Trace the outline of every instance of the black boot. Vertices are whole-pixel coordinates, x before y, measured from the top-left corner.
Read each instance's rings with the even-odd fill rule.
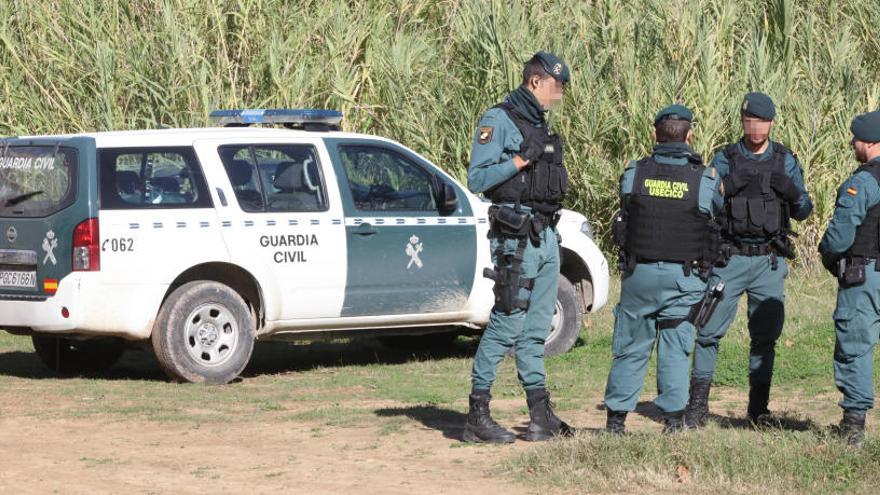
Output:
[[[575,430],[554,414],[551,404],[549,396],[545,389],[526,390],[530,418],[530,422],[524,438],[528,441],[542,441],[547,440],[556,436],[572,436]]]
[[[866,413],[863,411],[849,411],[845,410],[841,421],[838,428],[839,435],[851,446],[859,448],[863,445],[865,437],[865,427]]]
[[[664,425],[663,433],[669,434],[684,431],[685,427],[685,410],[669,412],[663,412]]]
[[[711,380],[691,378],[690,387],[690,396],[685,415],[685,425],[689,428],[700,428],[704,426],[709,410],[708,405],[708,401],[711,385]]]
[[[609,409],[607,410],[606,429],[605,427],[606,432],[614,434],[623,434],[625,431],[625,422],[627,415],[627,411],[613,411]]]
[[[510,443],[514,442],[515,438],[514,434],[502,427],[492,419],[490,415],[489,404],[491,397],[488,390],[474,390],[469,397],[469,410],[467,420],[462,438],[464,442],[487,443]]]
[[[755,425],[761,425],[771,421],[770,412],[768,408],[770,388],[770,383],[760,383],[750,382],[749,400],[747,412],[749,421]]]

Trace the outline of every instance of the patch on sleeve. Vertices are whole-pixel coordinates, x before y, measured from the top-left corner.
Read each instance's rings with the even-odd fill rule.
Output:
[[[492,127],[486,126],[484,127],[480,127],[479,130],[478,140],[479,144],[485,144],[489,143],[492,139],[494,129]]]
[[[846,191],[846,192],[852,196],[856,196],[858,191],[857,190],[856,188],[852,187],[848,187]]]

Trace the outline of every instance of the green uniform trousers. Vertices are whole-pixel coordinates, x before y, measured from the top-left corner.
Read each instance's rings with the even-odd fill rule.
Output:
[[[873,389],[873,373],[872,358],[880,330],[880,272],[875,271],[875,262],[870,262],[865,270],[865,282],[859,285],[839,287],[834,317],[836,340],[833,360],[835,383],[844,396],[839,405],[845,410],[863,412],[873,407],[874,400]]]
[[[750,383],[770,385],[775,359],[775,345],[781,334],[784,322],[784,280],[788,273],[788,268],[784,258],[777,257],[777,268],[773,271],[770,256],[751,256],[733,255],[726,267],[715,268],[715,274],[726,283],[724,295],[711,319],[699,332],[693,360],[693,378],[711,381],[716,368],[720,342],[735,318],[740,297],[745,292],[748,298],[748,329],[750,337],[749,374]]]
[[[656,406],[664,412],[675,412],[684,410],[687,403],[690,359],[696,332],[694,325],[684,320],[674,327],[658,330],[658,321],[683,319],[687,316],[692,306],[698,303],[705,293],[707,284],[695,274],[685,275],[681,264],[660,262],[637,264],[632,273],[624,275],[622,280],[620,302],[614,309],[615,323],[612,345],[612,363],[607,382],[604,401],[607,408],[614,411],[634,411],[642,388],[651,354],[656,342],[657,348],[657,389]]]
[[[519,380],[526,390],[545,388],[544,345],[549,332],[556,302],[560,267],[559,248],[555,230],[546,227],[541,234],[541,244],[537,247],[527,240],[522,269],[524,278],[534,278],[534,284],[531,291],[521,288],[519,298],[530,300],[528,310],[514,309],[509,315],[493,309],[491,313],[489,323],[480,341],[475,357],[472,373],[472,384],[474,389],[489,390],[494,382],[498,366],[511,347],[515,345],[515,355]],[[519,239],[506,239],[504,245],[504,255],[511,255],[516,252]],[[495,258],[498,240],[491,238],[491,244],[493,263],[497,264],[502,261]]]

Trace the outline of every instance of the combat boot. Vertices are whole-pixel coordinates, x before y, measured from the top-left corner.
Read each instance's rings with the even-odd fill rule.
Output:
[[[627,411],[613,411],[609,409],[607,410],[606,429],[605,427],[606,432],[614,434],[625,434],[625,422],[627,415]]]
[[[708,402],[711,385],[711,380],[692,378],[690,386],[690,395],[688,404],[685,413],[685,424],[687,428],[700,428],[704,427],[709,410],[708,406]]]
[[[669,412],[663,412],[664,425],[663,433],[668,434],[684,431],[685,427],[685,410]]]
[[[575,430],[555,415],[546,389],[526,390],[530,418],[530,422],[524,438],[528,441],[542,441],[550,439],[556,436],[571,437]]]
[[[838,433],[849,445],[860,449],[864,443],[865,435],[865,429],[866,413],[863,411],[847,411],[845,410],[841,421],[838,428]]]
[[[489,407],[491,396],[487,390],[474,390],[469,397],[469,410],[465,427],[462,438],[464,442],[479,443],[511,443],[516,439],[513,433],[503,428],[491,418]]]
[[[750,385],[749,398],[747,413],[749,421],[754,425],[762,425],[773,422],[768,408],[770,388],[770,384],[756,383],[752,382]]]

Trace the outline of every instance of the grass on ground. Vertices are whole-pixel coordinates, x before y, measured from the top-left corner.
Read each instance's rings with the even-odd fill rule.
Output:
[[[871,492],[880,478],[880,445],[873,431],[874,416],[869,417],[869,439],[865,449],[855,453],[827,435],[825,426],[839,418],[832,372],[834,286],[830,277],[797,272],[788,280],[787,323],[778,347],[772,404],[790,411],[786,429],[757,432],[742,427],[747,386],[748,337],[743,299],[739,317],[722,342],[716,386],[713,390],[715,424],[704,432],[670,437],[660,436],[658,427],[623,438],[584,434],[575,439],[539,445],[507,460],[500,468],[502,475],[533,482],[536,487],[551,485],[565,491],[661,491],[684,488],[696,492],[717,491],[737,493],[760,489],[764,491]],[[176,422],[195,425],[218,421],[267,421],[307,423],[316,437],[329,428],[375,426],[378,436],[396,434],[419,423],[454,437],[464,419],[472,358],[478,339],[462,337],[448,348],[422,352],[391,350],[371,338],[306,345],[260,344],[242,380],[220,387],[168,383],[148,350],[130,351],[113,369],[97,377],[58,378],[45,369],[33,353],[29,339],[0,333],[0,415],[31,415],[48,420],[139,421]],[[548,384],[561,416],[587,413],[597,421],[609,365],[612,322],[610,307],[587,319],[579,342],[569,353],[547,360]],[[526,419],[524,395],[516,379],[514,360],[506,359],[493,392],[496,399],[522,401],[520,409],[498,408],[496,418],[509,425]],[[645,411],[657,390],[652,362],[641,399]],[[619,288],[615,283],[609,300],[617,301]],[[461,446],[452,439],[449,447]]]

